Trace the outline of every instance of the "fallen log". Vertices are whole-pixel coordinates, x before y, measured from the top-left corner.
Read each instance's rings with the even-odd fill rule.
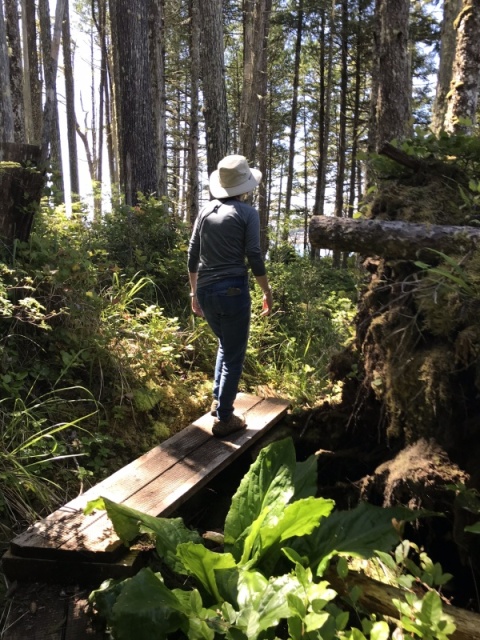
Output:
[[[395,259],[419,259],[427,261],[432,258],[431,249],[447,254],[466,253],[477,248],[480,241],[480,228],[469,226],[437,225],[394,221],[341,218],[330,216],[313,216],[310,221],[309,230],[309,241],[313,248],[355,252],[370,256],[375,255]]]
[[[350,571],[345,579],[340,579],[332,569],[327,573],[326,578],[339,595],[347,596],[353,587],[360,587],[361,593],[358,601],[367,611],[395,619],[399,619],[399,613],[392,602],[394,598],[405,602],[405,591],[393,586],[385,584],[354,571]],[[480,614],[446,604],[444,604],[443,609],[445,613],[451,616],[456,627],[456,631],[450,636],[450,640],[477,640],[480,636]]]

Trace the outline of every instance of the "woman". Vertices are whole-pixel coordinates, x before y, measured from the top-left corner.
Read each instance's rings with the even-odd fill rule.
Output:
[[[262,175],[260,171],[249,168],[246,158],[239,155],[229,155],[219,162],[217,170],[210,175],[209,186],[213,199],[201,211],[195,223],[188,249],[188,266],[193,312],[205,318],[218,339],[218,346],[214,378],[212,412],[215,417],[212,431],[215,436],[222,437],[246,427],[245,417],[234,413],[234,404],[243,367],[248,341],[251,306],[246,259],[263,293],[263,315],[270,314],[272,307],[272,292],[267,279],[264,261],[260,249],[260,225],[258,211],[243,201],[242,196],[254,190],[261,181]]]

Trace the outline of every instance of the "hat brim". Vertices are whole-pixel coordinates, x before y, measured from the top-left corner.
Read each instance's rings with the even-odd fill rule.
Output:
[[[247,181],[230,188],[223,188],[220,183],[219,171],[217,170],[210,175],[209,184],[210,192],[214,198],[223,198],[237,196],[254,190],[260,183],[262,179],[262,172],[256,169],[250,169],[250,175]]]

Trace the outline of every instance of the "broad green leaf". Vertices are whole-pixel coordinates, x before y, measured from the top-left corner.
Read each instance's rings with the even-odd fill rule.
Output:
[[[281,441],[275,442],[261,450],[256,460],[242,480],[238,489],[233,497],[230,509],[225,522],[225,548],[233,553],[237,559],[241,557],[243,549],[243,540],[246,536],[252,524],[257,520],[264,509],[268,509],[268,518],[273,517],[281,512],[294,494],[293,480],[295,471],[295,450],[291,437]]]
[[[109,625],[113,614],[113,607],[119,595],[123,589],[126,581],[121,581],[109,579],[101,584],[99,588],[91,592],[88,599],[90,604],[95,606],[95,608],[102,618],[103,616]]]
[[[176,556],[176,549],[179,544],[188,542],[201,543],[202,539],[198,533],[187,528],[181,518],[159,518],[145,514],[129,507],[114,502],[106,498],[100,498],[101,502],[94,500],[95,508],[102,508],[98,505],[103,504],[117,534],[124,544],[128,544],[142,533],[153,533],[156,540],[156,548],[159,555],[173,571],[184,575],[185,570]]]
[[[264,630],[277,625],[281,619],[287,619],[289,615],[288,596],[290,594],[297,595],[301,597],[302,589],[295,577],[286,575],[270,580],[267,587],[257,605],[257,610],[260,617],[260,628]]]
[[[236,566],[235,561],[232,555],[228,553],[216,553],[199,544],[188,542],[177,546],[177,554],[183,565],[191,575],[195,577],[203,586],[219,603],[223,600],[218,589],[214,572],[218,569],[229,569]]]
[[[315,497],[317,489],[317,466],[318,462],[317,455],[312,455],[306,460],[302,462],[297,462],[294,474],[294,480],[295,494],[294,499],[298,500],[302,498]]]
[[[251,559],[255,562],[259,562],[265,554],[275,546],[278,559],[279,551],[279,545],[290,538],[308,535],[317,527],[322,519],[330,514],[334,506],[334,501],[310,497],[288,504],[283,511],[270,526],[264,523],[261,514],[259,519],[252,526],[251,530],[244,543],[244,554],[241,559],[242,563],[247,562]],[[275,556],[267,569],[271,570],[276,560]]]
[[[264,594],[268,586],[268,581],[260,572],[253,570],[240,570],[239,573],[237,599],[238,606],[240,609],[249,605],[256,606]]]
[[[215,636],[215,628],[222,622],[217,612],[211,609],[207,609],[203,607],[202,599],[200,593],[195,589],[191,591],[185,591],[178,589],[173,589],[172,592],[177,598],[181,604],[182,610],[185,614],[185,619],[181,628],[189,640],[212,640]]]
[[[159,577],[148,568],[142,570],[132,578],[126,581],[113,608],[111,621],[116,640],[150,640],[154,638],[161,640],[180,628],[185,619],[185,615],[181,610],[181,604],[175,596],[163,583]]]
[[[473,525],[467,526],[466,526],[464,530],[467,532],[476,533],[476,534],[480,534],[480,522],[477,523]]]
[[[317,613],[311,612],[305,616],[304,622],[306,627],[306,631],[309,632],[321,629],[330,617],[330,615],[326,612]]]
[[[367,558],[372,556],[376,550],[389,551],[399,539],[399,534],[392,524],[392,519],[403,520],[414,520],[426,512],[415,512],[402,507],[382,508],[373,506],[367,503],[361,503],[354,509],[350,511],[335,511],[310,535],[299,539],[292,540],[290,546],[300,554],[308,556],[312,569],[317,568],[318,575],[322,575],[331,557],[336,554],[344,554]]]
[[[371,640],[389,640],[390,636],[390,630],[388,624],[384,621],[378,621],[373,624],[370,635]]]

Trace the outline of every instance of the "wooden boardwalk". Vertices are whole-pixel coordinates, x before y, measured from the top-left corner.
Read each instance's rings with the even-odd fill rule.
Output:
[[[46,594],[49,590],[45,583],[82,584],[98,583],[107,577],[125,577],[137,571],[141,563],[141,555],[126,550],[116,535],[104,511],[85,516],[83,511],[88,501],[101,496],[154,516],[169,516],[253,444],[284,416],[289,406],[288,401],[275,398],[265,398],[239,393],[235,406],[237,411],[245,414],[248,428],[222,439],[214,438],[211,433],[212,415],[206,414],[167,440],[26,530],[11,542],[10,549],[2,559],[3,571],[11,581],[29,582],[38,581]],[[73,593],[63,605],[65,622],[60,638],[79,638],[100,637],[85,626],[84,616],[75,614],[83,605],[81,596]],[[10,634],[1,637],[11,640],[22,638],[57,638],[53,634],[23,636],[15,634],[15,623]],[[73,621],[82,630],[79,636],[72,630]],[[66,628],[71,630],[65,635]]]

